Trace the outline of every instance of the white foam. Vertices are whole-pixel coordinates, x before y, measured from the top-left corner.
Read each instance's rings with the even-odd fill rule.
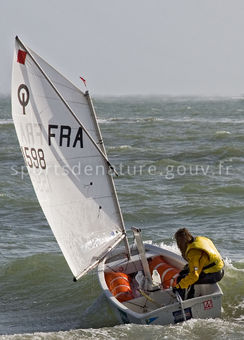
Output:
[[[166,243],[162,242],[159,244],[159,248],[160,247],[173,252],[179,255],[181,255],[179,248],[177,246],[176,242],[172,242],[170,245],[164,244]]]
[[[0,125],[6,125],[13,124],[13,120],[11,119],[6,119],[4,120],[0,120]]]
[[[113,146],[107,147],[112,150],[117,149],[129,149],[133,148],[129,145],[122,145],[118,146]]]
[[[224,131],[216,131],[216,134],[219,135],[223,135],[227,134],[229,134],[227,135],[232,134],[228,131],[222,130]]]

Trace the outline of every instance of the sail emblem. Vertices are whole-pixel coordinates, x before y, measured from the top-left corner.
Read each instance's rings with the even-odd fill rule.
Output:
[[[19,49],[18,51],[17,58],[17,62],[21,64],[25,65],[25,63],[27,52]]]
[[[27,105],[29,101],[29,92],[28,88],[25,84],[21,84],[18,89],[18,99],[20,103],[23,108],[23,112],[24,116],[26,114],[25,109],[25,108]]]

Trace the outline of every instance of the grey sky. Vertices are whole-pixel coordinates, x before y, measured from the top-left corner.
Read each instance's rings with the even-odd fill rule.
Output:
[[[93,94],[117,95],[124,94],[223,95],[239,95],[244,93],[244,0],[90,0],[0,0],[0,39],[1,43],[0,84],[0,93],[10,93],[11,66],[15,34],[19,36],[25,44],[39,54],[73,82],[81,86],[78,76],[83,75],[87,80],[89,88]]]

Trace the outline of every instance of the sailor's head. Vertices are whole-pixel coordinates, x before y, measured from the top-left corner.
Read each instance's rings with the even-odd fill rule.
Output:
[[[182,228],[178,230],[177,231],[174,236],[176,240],[178,248],[179,248],[181,252],[183,257],[185,258],[185,254],[188,244],[193,242],[194,240],[194,238],[188,230],[189,229],[183,228]]]

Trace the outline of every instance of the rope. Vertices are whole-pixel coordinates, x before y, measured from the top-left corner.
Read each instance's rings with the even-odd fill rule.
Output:
[[[140,289],[137,290],[141,293],[142,297],[143,296],[149,301],[151,302],[159,308],[160,308],[163,306],[161,305],[153,299],[143,291]]]

